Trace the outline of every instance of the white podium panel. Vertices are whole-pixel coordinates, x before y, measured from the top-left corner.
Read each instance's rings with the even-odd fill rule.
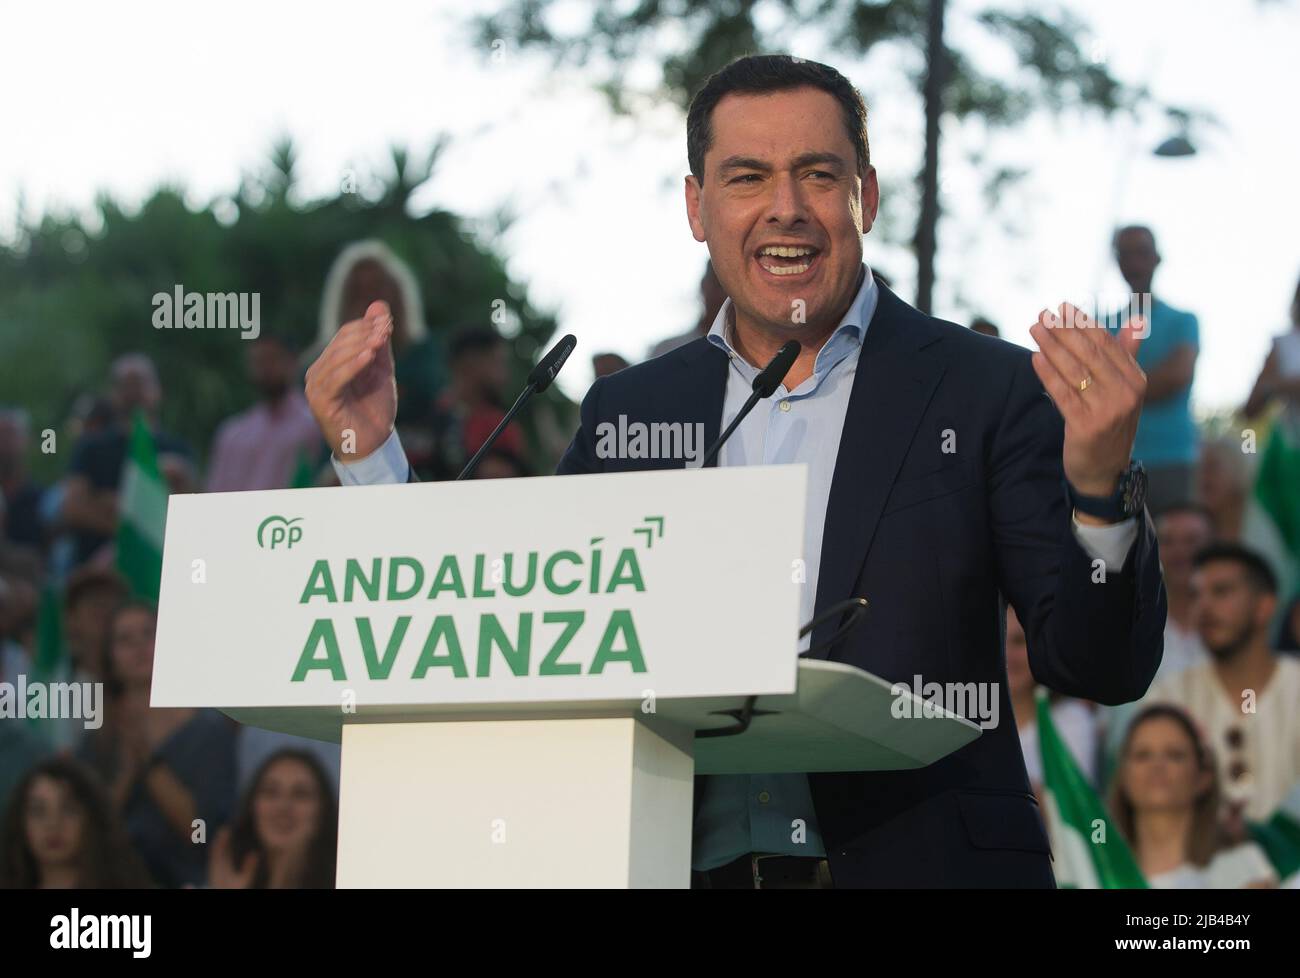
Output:
[[[342,886],[684,886],[689,882],[693,727],[659,718],[659,708],[682,699],[794,693],[806,470],[799,465],[452,483],[177,496],[169,504],[152,698],[154,706],[214,706],[245,722],[342,741],[338,883]]]
[[[245,723],[342,742],[338,875],[339,886],[681,887],[689,884],[693,774],[896,770],[923,766],[972,741],[980,727],[944,711],[892,711],[900,695],[882,680],[850,666],[796,657],[806,469],[800,465],[176,496],[169,503],[151,705],[217,708]],[[758,705],[747,728],[733,737],[696,737],[696,732],[731,726],[750,696]]]
[[[793,562],[801,558],[806,468],[801,465],[174,496],[168,513],[152,701],[155,706],[209,705],[231,708],[328,707],[346,718],[369,707],[607,701],[636,705],[649,698],[793,692],[799,593]]]
[[[668,738],[632,718],[349,724],[344,728],[337,885],[344,887],[684,887],[689,885],[692,797],[690,735]]]

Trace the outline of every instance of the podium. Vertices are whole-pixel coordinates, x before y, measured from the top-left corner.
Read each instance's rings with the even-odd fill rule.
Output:
[[[169,503],[151,704],[216,708],[242,723],[342,743],[337,883],[342,887],[683,887],[689,885],[693,775],[902,769],[923,766],[971,742],[981,729],[857,668],[796,655],[806,470],[802,465],[668,471],[469,482],[173,496]]]

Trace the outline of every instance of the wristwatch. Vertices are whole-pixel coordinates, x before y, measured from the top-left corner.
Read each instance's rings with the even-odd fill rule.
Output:
[[[1147,477],[1142,463],[1134,459],[1120,476],[1115,493],[1108,497],[1082,495],[1066,480],[1067,491],[1072,507],[1082,513],[1112,522],[1118,522],[1139,515],[1145,506],[1147,487]]]

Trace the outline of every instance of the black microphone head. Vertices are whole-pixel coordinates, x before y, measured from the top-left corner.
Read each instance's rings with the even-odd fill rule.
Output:
[[[784,343],[765,368],[754,379],[752,389],[763,398],[770,397],[780,385],[801,351],[801,346],[795,339]]]
[[[536,393],[543,392],[549,387],[576,345],[576,337],[572,334],[567,334],[539,361],[528,376],[528,384],[532,385]]]

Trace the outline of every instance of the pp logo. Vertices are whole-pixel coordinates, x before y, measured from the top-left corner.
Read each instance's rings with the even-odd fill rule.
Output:
[[[303,527],[294,525],[301,521],[301,517],[290,520],[280,515],[273,515],[264,520],[259,526],[257,532],[257,540],[260,548],[273,550],[280,546],[288,549],[301,540],[303,532]]]

